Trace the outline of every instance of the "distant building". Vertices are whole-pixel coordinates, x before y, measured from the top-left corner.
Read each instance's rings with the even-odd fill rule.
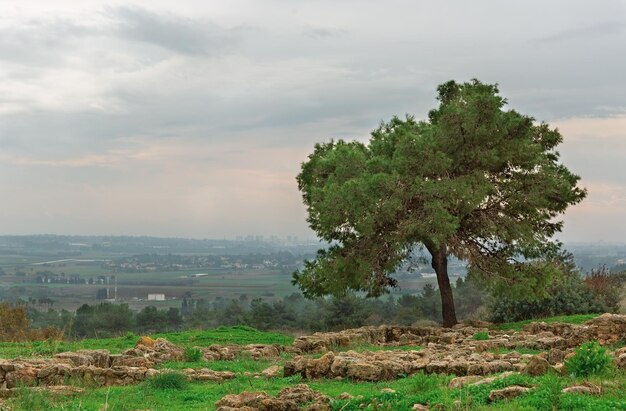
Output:
[[[165,299],[165,295],[163,294],[148,294],[148,301],[164,301]]]

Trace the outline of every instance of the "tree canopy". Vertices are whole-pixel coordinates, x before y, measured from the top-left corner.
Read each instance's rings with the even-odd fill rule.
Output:
[[[579,178],[560,163],[556,146],[563,141],[561,134],[546,123],[536,123],[533,118],[505,108],[507,101],[499,95],[498,86],[473,80],[462,84],[450,81],[437,87],[439,106],[430,111],[426,120],[418,121],[412,116],[394,117],[374,130],[368,143],[340,140],[316,144],[314,151],[303,164],[297,182],[307,209],[309,226],[331,247],[319,251],[316,259],[305,263],[305,267],[294,274],[294,281],[307,296],[339,295],[349,290],[366,292],[370,296],[380,295],[397,284],[392,275],[416,247],[423,246],[430,253],[441,293],[444,326],[452,326],[456,320],[447,270],[447,257],[453,255],[467,262],[471,271],[484,278],[506,284],[542,287],[542,274],[524,269],[523,260],[541,257],[558,247],[552,236],[561,230],[563,222],[556,219],[570,205],[580,202],[587,192],[577,186]]]

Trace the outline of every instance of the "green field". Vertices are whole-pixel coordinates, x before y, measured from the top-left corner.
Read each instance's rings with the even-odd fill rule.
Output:
[[[54,301],[53,308],[60,309],[74,310],[83,304],[97,304],[96,295],[98,289],[109,287],[110,295],[114,295],[114,283],[105,284],[41,283],[34,282],[39,273],[44,271],[59,275],[63,273],[66,277],[77,276],[83,279],[117,275],[117,302],[126,303],[133,309],[141,309],[151,304],[159,308],[180,307],[182,297],[189,292],[193,298],[211,300],[219,297],[229,299],[245,294],[250,298],[263,297],[268,298],[275,297],[279,298],[297,291],[290,281],[291,276],[278,270],[264,269],[251,269],[241,270],[205,267],[205,268],[175,271],[159,271],[128,273],[123,272],[113,273],[100,262],[63,261],[40,265],[41,261],[56,261],[49,258],[1,255],[0,264],[6,274],[0,278],[0,292],[6,296],[17,297],[27,301],[32,298],[50,298]],[[165,294],[166,301],[147,301],[148,293]],[[79,257],[83,259],[111,259],[106,255],[88,255]],[[189,276],[198,272],[209,273],[207,277],[193,278]],[[48,308],[36,306],[39,310]],[[25,274],[16,275],[17,271]]]
[[[55,257],[38,256],[0,255],[0,267],[5,271],[5,275],[0,277],[0,299],[18,297],[26,301],[33,299],[49,298],[54,301],[52,308],[57,310],[64,309],[72,311],[84,304],[94,304],[98,302],[95,297],[99,289],[108,287],[111,297],[114,293],[114,284],[54,283],[36,283],[36,278],[44,271],[59,275],[63,274],[66,278],[77,276],[82,279],[96,278],[100,276],[117,276],[117,303],[127,303],[133,310],[139,310],[149,305],[162,309],[173,307],[180,307],[183,296],[191,294],[192,298],[213,301],[218,298],[229,300],[245,294],[250,299],[256,298],[277,299],[299,291],[291,282],[291,273],[278,269],[241,269],[206,267],[189,269],[141,272],[112,272],[104,266],[101,260],[112,260],[121,256],[91,252],[76,258],[64,256]],[[392,294],[418,293],[426,283],[435,284],[437,279],[416,277],[399,280],[399,288],[392,290]],[[147,301],[147,294],[165,294],[166,301]],[[46,305],[33,305],[35,309],[44,310],[51,308]],[[191,278],[196,273],[207,273],[204,277]],[[98,260],[96,261],[76,261],[78,260]]]

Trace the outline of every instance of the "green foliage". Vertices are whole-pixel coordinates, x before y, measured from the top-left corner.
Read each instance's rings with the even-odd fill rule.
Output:
[[[484,331],[480,331],[482,332],[476,332],[472,337],[472,339],[478,341],[489,340],[489,333]]]
[[[542,296],[532,295],[520,296],[519,294],[502,289],[493,290],[494,297],[490,307],[490,320],[497,323],[506,322],[514,322],[529,319],[562,315],[582,314],[604,312],[607,308],[600,299],[596,298],[593,293],[586,285],[575,266],[572,254],[568,253],[563,253],[546,260],[536,261],[529,265],[535,266],[541,272],[545,273],[544,280],[546,281],[545,290],[546,295]]]
[[[197,348],[193,347],[186,347],[184,350],[183,356],[185,361],[188,362],[197,362],[201,360],[203,356],[203,354],[201,350]]]
[[[92,306],[85,304],[76,310],[76,314],[72,330],[73,334],[78,337],[92,336],[103,337],[109,337],[118,333],[131,329],[134,322],[134,314],[127,304],[120,304],[103,303]]]
[[[163,372],[152,377],[147,380],[148,386],[153,389],[164,390],[183,390],[187,388],[189,384],[187,379],[185,375],[181,373],[175,372]]]
[[[598,342],[594,341],[583,344],[578,349],[577,347],[575,354],[570,359],[565,362],[565,367],[568,373],[575,377],[584,377],[606,373],[611,367],[613,359],[611,355],[607,353],[606,348],[600,346]]]
[[[416,121],[411,115],[403,119],[395,117],[372,132],[369,143],[337,141],[317,144],[296,179],[308,212],[308,223],[320,238],[333,244],[328,249],[319,251],[316,259],[306,262],[303,269],[294,273],[294,281],[308,298],[328,294],[342,295],[348,290],[365,292],[371,296],[378,296],[397,284],[392,274],[419,244],[425,245],[440,269],[446,272],[445,261],[450,254],[469,262],[472,272],[488,284],[505,283],[503,289],[514,290],[518,295],[541,292],[547,282],[541,269],[513,261],[516,257],[536,258],[558,248],[550,239],[563,225],[554,219],[569,206],[583,200],[586,192],[576,186],[579,178],[560,163],[556,146],[563,140],[559,132],[513,110],[504,111],[506,100],[500,96],[497,86],[473,81],[461,84],[451,81],[439,86],[439,107],[429,112],[428,120]]]
[[[584,284],[591,292],[596,300],[604,306],[604,311],[611,312],[618,312],[619,308],[619,304],[621,297],[621,291],[625,280],[623,275],[612,273],[604,266],[592,270],[590,274],[584,279]]]

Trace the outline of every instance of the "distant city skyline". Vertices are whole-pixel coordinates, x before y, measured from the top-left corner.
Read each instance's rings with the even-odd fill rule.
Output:
[[[146,235],[164,237],[217,238],[253,235],[313,238],[294,176],[316,142],[339,138],[365,140],[381,120],[408,113],[424,119],[435,105],[436,85],[448,80],[466,81],[472,78],[498,84],[510,107],[560,129],[566,141],[559,149],[564,165],[582,177],[581,185],[590,191],[587,199],[567,211],[561,240],[568,242],[623,241],[626,222],[626,56],[619,52],[626,43],[626,2],[602,1],[528,1],[517,4],[482,0],[361,2],[357,1],[233,1],[214,2],[147,0],[116,1],[76,0],[43,1],[11,0],[0,3],[0,234]]]

